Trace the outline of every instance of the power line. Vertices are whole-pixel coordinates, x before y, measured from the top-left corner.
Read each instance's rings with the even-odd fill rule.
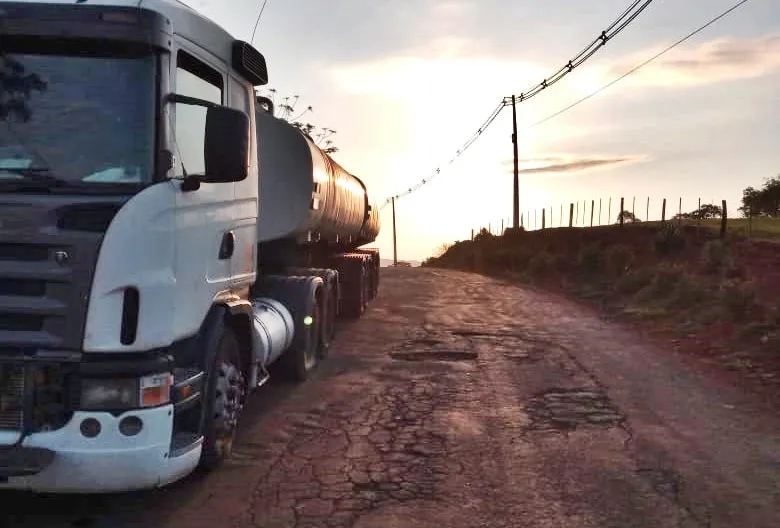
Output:
[[[250,42],[250,44],[254,42],[255,34],[259,24],[260,20],[268,2],[268,0],[264,0],[257,18],[255,23]]]
[[[551,77],[543,81],[529,91],[518,96],[519,102],[523,102],[556,83],[592,56],[611,39],[622,31],[655,0],[634,0],[632,4],[595,39],[578,54]],[[496,119],[503,108],[507,106],[508,102],[505,98],[490,115],[473,136],[458,150],[456,154],[446,165],[450,165],[468,149]],[[428,178],[424,179],[404,192],[387,199],[382,206],[382,209],[389,204],[393,198],[398,199],[413,193],[441,173],[441,167],[438,167]]]
[[[742,0],[703,25],[643,62],[628,71],[612,81],[573,103],[535,123],[525,128],[525,130],[533,128],[549,121],[559,116],[601,93],[620,81],[633,74],[680,45],[684,43],[731,13],[749,1],[750,0]]]
[[[455,155],[443,166],[435,169],[428,178],[422,180],[418,183],[403,192],[386,199],[380,209],[381,210],[391,202],[393,198],[398,199],[414,192],[424,185],[428,183],[442,172],[442,167],[449,166],[457,160],[470,146],[474,144],[477,140],[496,119],[505,106],[502,101],[494,110],[473,135],[457,150]]]
[[[635,0],[621,15],[587,46],[552,75],[546,78],[541,82],[516,96],[517,102],[523,102],[537,95],[546,89],[558,82],[569,74],[575,69],[589,59],[637,18],[655,0]],[[509,97],[503,100],[507,105]]]

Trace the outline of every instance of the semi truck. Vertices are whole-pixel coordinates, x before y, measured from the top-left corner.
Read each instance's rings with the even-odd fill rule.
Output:
[[[211,471],[230,456],[238,422],[248,397],[274,374],[298,381],[306,380],[327,354],[337,330],[336,320],[359,318],[379,289],[379,252],[368,248],[380,232],[379,213],[361,179],[349,173],[297,128],[274,116],[273,103],[256,92],[269,81],[265,57],[249,43],[236,38],[195,10],[175,0],[0,0],[0,488],[60,493],[120,492],[166,486],[201,468]]]

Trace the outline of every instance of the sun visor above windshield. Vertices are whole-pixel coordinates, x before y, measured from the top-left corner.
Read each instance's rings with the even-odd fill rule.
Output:
[[[147,45],[164,49],[170,49],[170,23],[162,14],[147,9],[125,6],[109,6],[99,5],[4,2],[0,5],[0,23],[4,37],[26,37],[56,39],[87,39],[106,40]]]

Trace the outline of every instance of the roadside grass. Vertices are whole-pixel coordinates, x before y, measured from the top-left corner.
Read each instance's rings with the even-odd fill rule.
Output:
[[[588,228],[559,228],[529,232],[510,232],[503,236],[483,234],[470,241],[455,242],[442,256],[426,260],[422,265],[476,272],[522,282],[567,294],[594,305],[620,320],[631,321],[674,332],[684,337],[695,336],[696,344],[691,353],[705,353],[699,350],[721,350],[721,364],[731,364],[727,356],[748,349],[759,349],[769,357],[776,381],[780,384],[780,301],[780,246],[745,240],[739,231],[748,225],[745,219],[729,220],[731,228],[725,240],[718,239],[719,219],[703,222],[700,230],[695,222],[646,222]],[[780,240],[780,220],[761,219],[753,224],[753,237],[759,233]]]
[[[753,218],[752,220],[745,218],[728,218],[727,223],[727,233],[732,236],[747,238],[752,238],[762,240],[777,241],[780,237],[780,219],[768,218]],[[678,220],[668,220],[667,223],[676,224],[680,224],[684,226],[697,227],[715,232],[719,232],[721,227],[721,219],[715,218],[713,219],[705,219],[700,221],[692,220],[683,220],[679,223]],[[649,222],[642,222],[645,226],[659,227],[662,222],[658,221],[653,221]]]

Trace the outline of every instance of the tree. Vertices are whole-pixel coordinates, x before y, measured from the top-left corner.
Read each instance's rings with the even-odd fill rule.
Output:
[[[451,244],[443,243],[434,250],[434,257],[436,258],[440,257],[446,253],[452,246]]]
[[[713,204],[703,204],[701,207],[688,213],[676,214],[672,219],[691,219],[695,220],[704,219],[718,218],[722,217],[723,212],[721,207]]]
[[[627,210],[625,210],[618,214],[617,223],[621,223],[621,217],[624,223],[638,223],[642,220],[635,216],[635,214]]]
[[[24,66],[19,62],[5,54],[0,54],[0,121],[10,121],[14,118],[22,122],[27,122],[31,117],[32,112],[28,104],[30,98],[33,91],[44,92],[47,88],[47,84],[36,73],[27,73]]]
[[[299,96],[287,97],[282,98],[279,104],[276,103],[276,89],[269,89],[269,94],[265,95],[271,102],[275,109],[274,116],[287,122],[298,129],[309,138],[327,154],[331,154],[339,151],[339,147],[335,146],[331,138],[336,132],[335,130],[323,127],[319,127],[309,122],[300,121],[303,116],[314,111],[313,106],[308,106],[302,111],[296,115],[296,107],[299,101]]]
[[[780,174],[777,177],[766,179],[761,189],[756,189],[751,186],[743,190],[742,205],[739,209],[743,216],[765,217],[778,218],[780,215]]]

